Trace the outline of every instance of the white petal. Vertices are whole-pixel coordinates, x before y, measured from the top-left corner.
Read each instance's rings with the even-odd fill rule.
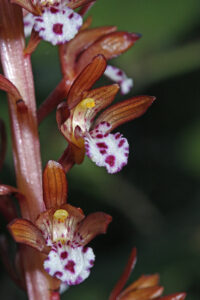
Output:
[[[34,15],[30,13],[29,13],[23,18],[24,26],[24,31],[25,37],[26,37],[30,36],[34,23]]]
[[[82,17],[71,9],[67,7],[56,7],[53,6],[49,7],[44,7],[42,16],[35,16],[34,18],[35,20],[34,29],[38,32],[40,37],[45,40],[50,42],[54,45],[61,44],[66,42],[72,39],[77,33],[82,24]]]
[[[127,139],[123,137],[120,133],[110,134],[106,133],[109,127],[109,123],[104,122],[100,124],[84,138],[85,142],[86,153],[88,157],[100,167],[105,166],[109,174],[115,173],[120,171],[128,162],[129,146]]]
[[[125,72],[118,68],[110,65],[108,65],[104,73],[105,77],[106,76],[113,81],[118,82],[116,83],[120,84],[121,92],[122,94],[126,94],[129,93],[129,92],[133,86],[133,79],[127,77],[127,76],[125,73]]]
[[[68,285],[74,285],[79,284],[85,280],[90,274],[90,269],[93,265],[95,258],[92,248],[80,247],[75,248],[59,243],[56,245],[54,245],[49,253],[48,258],[44,262],[44,268],[48,274],[59,279],[64,283]]]

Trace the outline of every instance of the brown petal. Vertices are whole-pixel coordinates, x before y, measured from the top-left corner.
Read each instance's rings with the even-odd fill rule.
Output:
[[[143,275],[137,280],[127,287],[123,292],[123,294],[128,292],[132,290],[143,288],[155,286],[157,286],[159,282],[159,275],[157,274],[153,274],[155,275]]]
[[[105,86],[95,89],[91,90],[88,92],[84,92],[83,95],[83,99],[90,98],[94,99],[95,103],[95,106],[87,112],[87,118],[88,120],[92,120],[96,115],[99,111],[108,106],[114,99],[119,89],[119,85],[117,84],[112,84],[114,85]]]
[[[79,103],[82,98],[82,94],[84,91],[88,91],[93,85],[101,76],[104,72],[106,67],[106,62],[105,58],[101,55],[97,55],[92,61],[91,63],[87,65],[81,73],[76,79],[71,88],[69,92],[67,101],[68,103],[69,109],[73,108]]]
[[[112,106],[103,112],[98,118],[95,123],[94,127],[100,123],[104,121],[105,121],[111,124],[111,128],[110,131],[111,131],[120,125],[124,123],[132,120],[139,117],[146,112],[146,111],[156,98],[151,96],[137,96],[130,99],[116,104]]]
[[[105,234],[107,230],[107,228],[109,224],[112,220],[112,217],[109,215],[101,212],[97,212],[89,215],[81,222],[78,228],[78,232],[82,238],[80,242],[80,244],[85,245],[89,243],[96,235],[101,234]]]
[[[129,257],[128,261],[120,278],[112,291],[110,295],[109,300],[116,300],[117,297],[120,293],[127,281],[136,263],[137,257],[136,258],[137,251],[136,253],[136,248],[133,248]]]
[[[61,206],[61,208],[67,210],[67,211],[69,214],[69,216],[74,217],[77,221],[78,222],[82,221],[85,217],[85,216],[81,208],[78,208],[73,206],[69,204],[65,204]]]
[[[1,169],[5,159],[6,151],[7,142],[6,135],[6,131],[4,123],[0,118],[0,169]]]
[[[12,3],[16,4],[27,10],[31,13],[37,15],[41,14],[40,13],[37,7],[33,5],[31,0],[11,0],[11,4]]]
[[[0,89],[8,93],[12,96],[13,96],[15,100],[22,99],[22,98],[18,90],[14,84],[5,77],[4,76],[0,74]]]
[[[59,47],[61,62],[62,73],[67,76],[69,80],[73,80],[77,74],[75,70],[75,68],[77,57],[82,51],[86,49],[93,43],[101,37],[116,30],[116,26],[108,26],[106,27],[102,27],[85,30],[81,31],[80,33],[76,35],[76,37],[67,43]],[[91,59],[96,55],[90,57],[88,63],[90,63]]]
[[[39,229],[31,222],[27,220],[23,219],[16,219],[8,225],[8,228],[12,236],[16,242],[25,244],[34,248],[38,250],[39,251],[44,251],[46,247],[45,241]]]
[[[157,300],[184,300],[186,297],[186,293],[176,293],[174,294],[158,298]]]
[[[85,51],[81,54],[79,59],[76,65],[76,70],[78,74],[89,62],[91,58],[98,54],[101,54],[105,56],[106,60],[108,60],[121,54],[126,51],[134,44],[136,40],[138,40],[140,36],[137,34],[125,32],[114,32],[106,35],[99,39],[94,43]]]
[[[30,40],[29,38],[28,44],[24,50],[24,54],[26,55],[30,55],[35,51],[41,40],[41,38],[39,36],[38,32],[37,32],[33,29],[31,33]]]
[[[58,162],[51,160],[47,163],[47,164],[44,170],[43,177],[43,189],[44,201],[47,209],[54,207],[54,208],[59,207],[66,202],[67,196],[67,185],[66,176],[64,171],[62,167]]]
[[[119,296],[119,300],[147,300],[154,299],[162,295],[163,291],[163,287],[157,286],[153,286],[155,287],[149,287],[136,290],[131,291],[125,294]]]
[[[95,1],[93,0],[73,0],[67,4],[67,6],[73,9],[75,9],[83,5],[85,5],[90,2]]]

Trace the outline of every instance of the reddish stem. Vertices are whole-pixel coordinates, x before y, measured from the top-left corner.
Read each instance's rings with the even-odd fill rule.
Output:
[[[21,213],[23,217],[34,222],[39,213],[45,210],[45,206],[43,201],[42,188],[42,174],[40,152],[40,147],[38,135],[35,96],[34,87],[30,57],[23,54],[25,43],[23,30],[22,11],[20,7],[14,4],[11,4],[9,0],[0,0],[0,51],[1,61],[5,76],[17,87],[23,99],[24,103],[17,103],[13,96],[8,96],[12,136],[14,162],[17,181],[17,185],[21,193],[25,194],[26,200],[21,202]],[[28,247],[22,247],[20,252],[25,274],[27,291],[30,300],[46,300],[51,299],[50,284],[50,280],[42,269],[42,262],[43,258],[40,253]]]
[[[71,85],[71,81],[70,83],[67,79],[63,78],[52,92],[47,98],[41,105],[38,110],[37,114],[38,118],[38,123],[41,123],[44,118],[52,111],[56,108],[59,103],[67,96],[69,89]]]

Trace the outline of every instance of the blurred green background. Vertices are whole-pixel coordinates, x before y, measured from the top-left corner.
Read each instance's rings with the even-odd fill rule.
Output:
[[[131,93],[126,97],[119,96],[116,100],[121,100],[137,94],[147,94],[156,96],[157,100],[143,117],[123,126],[119,130],[128,138],[130,145],[129,163],[119,175],[108,175],[105,170],[97,167],[86,158],[82,165],[74,168],[68,175],[69,189],[68,201],[73,205],[81,206],[85,213],[96,211],[104,211],[114,216],[107,235],[97,237],[91,244],[96,254],[96,262],[90,277],[80,286],[70,288],[61,299],[72,299],[100,300],[107,299],[126,262],[132,246],[136,246],[138,250],[138,261],[130,280],[132,281],[142,274],[160,273],[161,284],[165,286],[165,294],[182,291],[188,292],[188,300],[200,300],[200,184],[200,83],[200,0],[133,0],[129,1],[111,0],[99,0],[89,13],[93,16],[93,26],[110,25],[117,25],[119,29],[141,33],[142,37],[130,51],[111,62],[126,70],[129,76],[134,78],[135,85]],[[57,50],[43,41],[32,57],[38,106],[61,79]],[[40,125],[41,150],[44,165],[49,159],[58,159],[67,144],[58,131],[55,119],[55,111]],[[1,268],[0,278],[1,282],[0,296],[4,299],[26,299],[25,295],[13,284],[4,271],[3,264]],[[3,183],[15,184],[11,150],[11,144],[9,139],[7,156],[0,179]],[[5,120],[9,134],[7,106],[5,95],[1,93],[1,104],[0,117]],[[6,223],[2,218],[1,231],[5,229]],[[101,84],[109,82],[104,79]]]

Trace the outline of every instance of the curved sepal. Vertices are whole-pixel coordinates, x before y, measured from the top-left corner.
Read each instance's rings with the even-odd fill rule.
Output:
[[[106,67],[106,60],[103,55],[98,55],[94,58],[93,58],[92,62],[88,64],[76,79],[71,88],[68,95],[68,100],[67,100],[69,108],[70,109],[74,108],[82,99],[82,93],[89,90],[93,85],[101,76],[104,72]]]
[[[142,300],[149,299],[153,299],[159,297],[163,292],[163,287],[159,286],[153,286],[155,287],[150,287],[139,289],[133,290],[129,292],[122,295],[122,296],[120,295],[119,299],[122,300],[137,300],[141,299]]]
[[[17,188],[7,185],[1,184],[0,187],[0,196],[12,195],[13,194],[20,200],[26,200],[26,198]]]
[[[186,293],[176,293],[174,294],[158,298],[157,300],[184,300],[186,297]]]
[[[43,175],[43,189],[44,201],[47,209],[54,207],[54,208],[59,207],[63,204],[66,203],[67,195],[67,185],[66,176],[64,171],[62,167],[58,162],[51,160],[47,163],[47,164],[44,170]]]
[[[94,127],[103,122],[107,122],[111,125],[109,131],[110,132],[111,131],[120,125],[126,122],[130,121],[139,117],[146,112],[146,111],[156,98],[152,96],[137,96],[127,100],[113,105],[107,109],[102,113],[100,115],[95,122]]]
[[[136,263],[137,259],[137,251],[135,247],[132,250],[127,263],[121,276],[111,293],[109,299],[110,300],[116,300],[117,296],[119,295],[127,281]]]
[[[14,221],[9,224],[8,223],[8,228],[12,236],[16,242],[25,244],[34,248],[39,251],[45,251],[46,249],[46,244],[44,239],[39,229],[31,222],[27,220],[23,219],[15,219]]]
[[[60,47],[60,55],[62,59],[61,60],[62,73],[67,76],[69,80],[73,80],[75,78],[76,74],[75,68],[76,62],[78,56],[81,52],[86,50],[89,46],[101,37],[116,30],[116,26],[106,26],[108,27],[91,28],[93,29],[84,30],[79,32],[74,39],[71,40],[67,43]],[[90,60],[88,63],[92,60],[90,56]]]
[[[69,7],[73,9],[75,9],[83,5],[85,5],[90,2],[95,1],[93,0],[74,0],[72,1],[68,1],[70,2],[66,5]]]
[[[80,224],[77,231],[78,236],[81,237],[79,244],[84,246],[85,245],[89,243],[93,238],[99,234],[105,234],[107,230],[107,228],[109,224],[112,220],[112,218],[110,215],[100,212],[95,212],[97,213],[93,213],[87,216]]]
[[[97,55],[97,54],[101,54],[105,56],[106,60],[112,59],[113,58],[121,54],[129,49],[140,37],[140,35],[134,33],[122,32],[114,32],[103,36],[94,43],[85,51],[81,54],[79,59],[76,65],[76,71],[79,73],[90,61],[92,56],[93,57]]]

